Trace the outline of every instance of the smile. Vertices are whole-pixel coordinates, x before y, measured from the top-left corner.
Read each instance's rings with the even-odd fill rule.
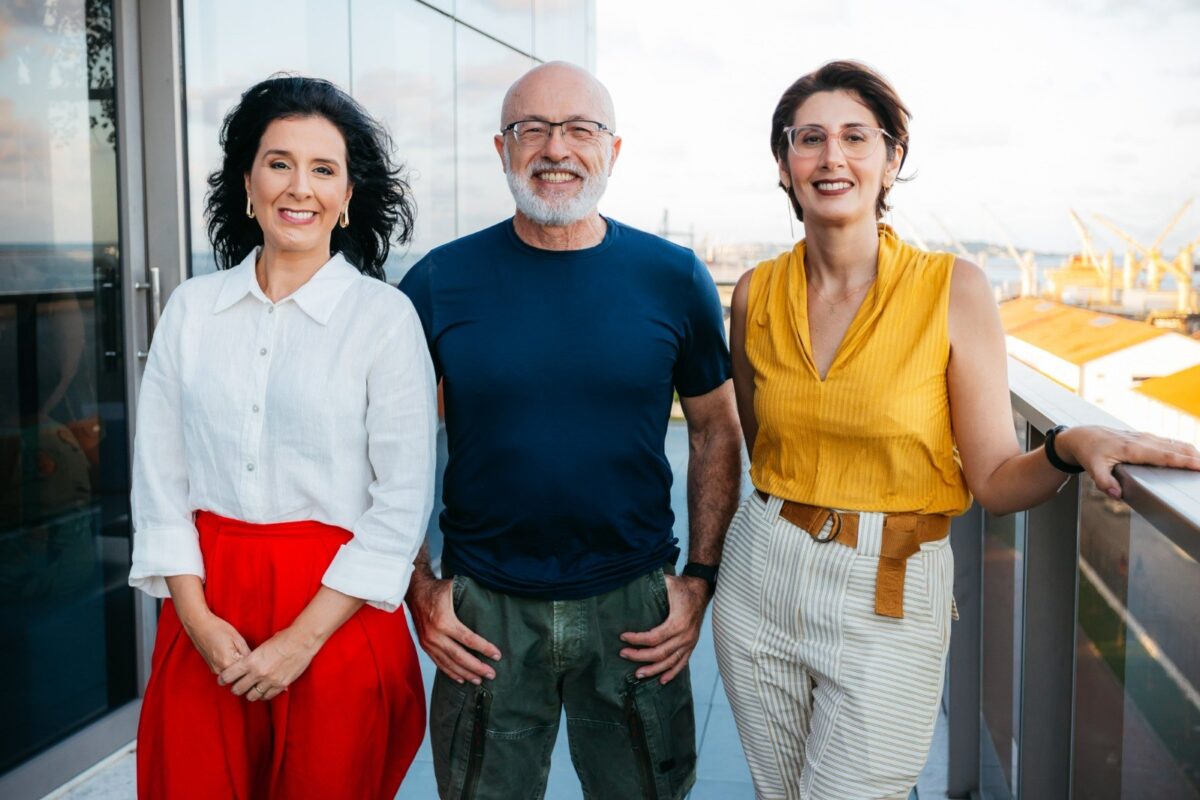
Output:
[[[816,189],[820,191],[838,191],[850,189],[853,185],[847,181],[822,181],[813,184]]]
[[[280,209],[280,216],[286,221],[296,224],[305,224],[311,222],[315,217],[317,212],[312,211],[285,209]]]
[[[574,173],[561,171],[550,171],[537,173],[536,177],[543,181],[550,183],[563,183],[578,178]]]

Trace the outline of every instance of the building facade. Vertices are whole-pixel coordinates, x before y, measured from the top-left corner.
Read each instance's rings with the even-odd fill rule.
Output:
[[[219,164],[217,133],[225,114],[247,86],[278,71],[327,78],[348,90],[388,126],[419,206],[413,243],[394,250],[387,272],[393,280],[430,248],[511,214],[511,202],[492,143],[504,90],[534,63],[559,59],[594,66],[594,0],[306,0],[285,4],[261,0],[0,0],[0,195],[7,201],[0,217],[0,655],[0,797],[39,797],[133,739],[154,636],[157,604],[126,587],[130,556],[129,469],[140,374],[158,314],[173,289],[188,276],[214,270],[202,216],[206,175]]]

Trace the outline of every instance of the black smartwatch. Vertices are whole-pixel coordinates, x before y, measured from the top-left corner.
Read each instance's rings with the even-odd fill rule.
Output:
[[[684,567],[681,573],[682,576],[693,577],[702,579],[709,584],[710,591],[715,592],[718,571],[719,567],[710,565],[693,562],[688,562]]]
[[[1054,445],[1056,436],[1066,430],[1068,426],[1060,425],[1052,428],[1045,433],[1044,451],[1048,461],[1055,469],[1067,474],[1079,474],[1085,471],[1084,467],[1067,463],[1058,454]]]

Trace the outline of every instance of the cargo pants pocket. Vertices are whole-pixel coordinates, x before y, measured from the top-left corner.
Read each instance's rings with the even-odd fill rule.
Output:
[[[439,674],[431,704],[430,725],[435,775],[442,800],[468,800],[476,795],[486,742],[486,733],[492,695],[487,688],[460,686]]]
[[[633,673],[626,678],[625,713],[633,752],[645,800],[675,800],[683,797],[695,782],[696,760],[695,723],[689,673],[686,669],[667,684],[661,685],[656,676],[639,681]]]

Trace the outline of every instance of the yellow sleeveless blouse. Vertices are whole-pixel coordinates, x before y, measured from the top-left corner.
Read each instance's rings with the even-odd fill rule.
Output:
[[[845,335],[823,382],[812,357],[809,333],[804,240],[792,250],[756,266],[749,285],[745,349],[754,370],[754,408],[758,424],[750,475],[756,489],[782,498],[842,510],[960,515],[971,503],[952,434],[946,374],[950,352],[948,325],[949,291],[955,257],[948,253],[928,253],[902,242],[890,227],[880,224],[877,277]]]

